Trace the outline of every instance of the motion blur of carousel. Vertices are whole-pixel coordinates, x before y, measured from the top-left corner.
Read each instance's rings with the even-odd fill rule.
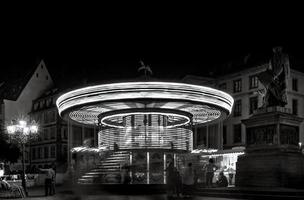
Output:
[[[126,82],[106,84],[87,87],[68,92],[59,97],[57,101],[57,106],[61,117],[68,121],[90,127],[94,127],[99,130],[98,135],[98,145],[90,148],[75,149],[73,151],[96,152],[94,159],[94,166],[84,172],[76,181],[80,184],[123,184],[126,173],[130,179],[128,183],[133,184],[166,184],[166,168],[169,162],[173,162],[176,167],[180,169],[181,157],[193,151],[193,128],[202,124],[224,120],[231,112],[233,104],[233,98],[225,92],[207,87],[182,83],[143,81],[141,82]]]

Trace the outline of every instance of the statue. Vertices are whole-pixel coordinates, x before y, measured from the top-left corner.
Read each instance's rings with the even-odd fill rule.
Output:
[[[270,61],[269,66],[266,70],[262,72],[257,75],[261,83],[265,86],[266,92],[264,95],[264,100],[263,107],[279,106],[284,107],[287,103],[287,84],[290,72],[289,58],[287,54],[282,53],[282,47],[276,47],[274,48],[273,49],[273,56]]]
[[[144,75],[146,79],[150,76],[148,74],[152,75],[153,74],[151,69],[149,65],[145,65],[143,61],[140,61],[141,67],[138,68],[138,71],[144,70]]]

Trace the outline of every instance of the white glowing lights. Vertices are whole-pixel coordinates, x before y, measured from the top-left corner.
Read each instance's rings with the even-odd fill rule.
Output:
[[[191,153],[214,153],[218,151],[217,149],[194,149],[194,151],[193,149]]]
[[[106,147],[93,148],[82,146],[78,146],[80,147],[75,147],[70,150],[72,153],[76,152],[91,153],[97,153],[101,152],[106,151],[109,149]]]
[[[159,149],[175,151],[191,151],[193,147],[192,144],[192,131],[188,129],[184,128],[175,128],[155,127],[150,127],[129,127],[124,130],[115,128],[109,128],[101,130],[98,134],[99,139],[97,139],[103,143],[99,145],[110,147],[108,148],[114,150],[114,143],[116,143],[120,150],[145,149]]]
[[[31,125],[28,126],[26,121],[22,120],[19,121],[19,122],[15,124],[12,122],[11,124],[7,126],[7,130],[9,134],[21,133],[25,135],[28,135],[30,133],[37,133],[38,131],[38,127],[34,121],[33,121]]]
[[[193,123],[196,124],[202,123],[214,120],[220,117],[226,118],[224,117],[232,112],[233,98],[227,93],[207,87],[182,83],[162,82],[128,82],[126,83],[119,83],[100,85],[83,88],[66,93],[59,97],[56,102],[60,116],[64,113],[68,113],[68,117],[75,121],[86,124],[95,124],[98,114],[99,114],[105,111],[111,111],[123,109],[134,108],[141,106],[155,108],[174,109],[191,113],[193,116]],[[145,104],[140,103],[145,100]],[[93,108],[95,104],[96,109]]]
[[[125,126],[121,125],[116,125],[108,123],[107,122],[108,119],[112,119],[116,117],[120,117],[119,118],[128,116],[133,115],[143,115],[141,116],[147,115],[145,116],[152,115],[169,116],[174,118],[178,118],[180,123],[176,123],[172,125],[166,126],[166,128],[170,128],[180,126],[182,126],[190,123],[190,118],[187,116],[174,113],[156,112],[148,111],[150,112],[132,112],[115,114],[103,117],[100,121],[103,125],[112,127],[117,128],[125,128]]]

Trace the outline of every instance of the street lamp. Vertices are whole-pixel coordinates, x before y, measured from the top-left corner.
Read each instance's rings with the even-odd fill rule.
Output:
[[[7,126],[7,128],[8,134],[12,136],[22,147],[22,177],[21,175],[22,182],[22,186],[24,189],[26,196],[28,196],[27,189],[26,189],[25,170],[25,145],[28,141],[28,140],[32,138],[32,134],[36,134],[38,131],[38,127],[34,120],[32,123],[28,124],[27,123],[25,120],[21,120],[17,122],[16,120],[13,120],[10,125]]]

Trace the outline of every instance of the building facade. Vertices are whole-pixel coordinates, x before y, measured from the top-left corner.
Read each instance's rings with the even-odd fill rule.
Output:
[[[51,77],[43,60],[41,60],[37,67],[32,70],[31,73],[27,73],[24,77],[16,80],[10,80],[2,83],[0,90],[1,90],[1,113],[3,119],[1,124],[6,123],[21,116],[25,116],[31,111],[32,105],[32,101],[40,96],[47,90],[53,87],[54,85],[53,81]]]
[[[30,167],[34,169],[47,167],[49,165],[56,164],[57,169],[60,173],[60,171],[64,171],[66,167],[67,153],[67,131],[66,124],[61,123],[61,120],[57,113],[58,113],[56,108],[55,103],[57,96],[57,89],[53,89],[48,91],[38,98],[33,101],[32,111],[30,113],[30,117],[36,121],[39,125],[39,135],[37,139],[29,144],[30,152]]]
[[[28,113],[32,110],[32,101],[43,94],[47,90],[53,87],[54,84],[49,72],[43,60],[41,60],[38,65],[33,68],[29,71],[22,73],[17,76],[18,72],[14,71],[10,72],[4,77],[0,81],[0,116],[1,134],[6,131],[6,125],[8,124],[13,120],[25,119],[29,119]],[[17,170],[21,170],[21,161],[19,161],[15,164],[10,166],[13,171]],[[28,166],[29,157],[28,150],[26,150],[25,154],[26,164]],[[15,74],[15,75],[10,74],[12,73]],[[22,71],[22,69],[19,70]]]
[[[67,123],[58,115],[58,111],[56,105],[56,101],[58,97],[62,93],[56,88],[46,91],[42,96],[41,96],[33,101],[32,111],[30,113],[31,118],[38,122],[39,126],[39,134],[38,139],[34,141],[29,144],[30,148],[30,165],[31,169],[43,168],[51,165],[55,165],[57,173],[65,173],[67,169],[68,165],[68,160],[71,154],[69,150],[75,147],[85,145],[84,143],[88,141],[94,142],[94,130],[75,124]],[[72,134],[75,137],[71,137]]]
[[[217,77],[212,80],[208,78],[190,76],[186,76],[182,81],[189,83],[205,85],[219,89],[228,93],[233,97],[235,101],[232,113],[229,117],[220,124],[209,124],[209,125],[197,128],[195,140],[196,147],[201,146],[205,148],[226,149],[230,149],[241,146],[245,146],[246,137],[245,128],[241,121],[244,119],[248,119],[254,112],[257,108],[263,106],[263,95],[261,95],[261,91],[265,89],[258,79],[257,74],[265,70],[268,66],[268,64],[263,65],[251,68],[234,73],[228,74],[224,76]],[[304,117],[304,87],[300,87],[304,84],[304,73],[291,69],[290,76],[288,80],[287,90],[288,102],[286,106],[292,113],[300,117]],[[304,125],[302,122],[300,129],[299,142],[303,144],[304,140]]]

